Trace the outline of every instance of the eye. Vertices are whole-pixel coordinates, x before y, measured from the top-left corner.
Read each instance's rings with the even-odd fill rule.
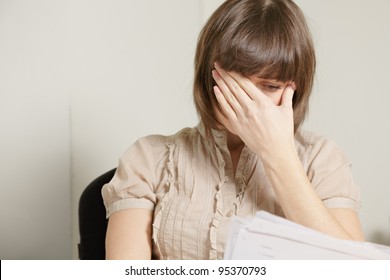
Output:
[[[271,92],[275,92],[281,89],[282,88],[281,86],[277,84],[267,83],[262,83],[261,86],[264,90]]]

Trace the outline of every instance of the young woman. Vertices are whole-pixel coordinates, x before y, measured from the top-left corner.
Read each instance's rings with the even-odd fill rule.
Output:
[[[111,182],[104,186],[102,191],[109,219],[106,242],[107,259],[148,259],[152,257],[162,259],[222,259],[229,223],[233,216],[249,216],[260,210],[265,210],[335,237],[345,239],[364,240],[357,213],[359,206],[359,192],[351,176],[350,165],[333,142],[300,129],[306,113],[315,70],[315,55],[312,40],[302,12],[292,0],[226,0],[211,17],[200,34],[196,54],[195,65],[194,97],[201,124],[194,128],[186,128],[171,136],[150,136],[139,139],[121,157],[117,171]]]

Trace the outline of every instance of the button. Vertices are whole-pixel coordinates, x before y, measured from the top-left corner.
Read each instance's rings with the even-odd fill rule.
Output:
[[[233,214],[233,210],[229,210],[226,214],[227,217],[231,217]]]
[[[237,185],[241,185],[245,183],[245,181],[243,177],[238,178],[236,179],[236,183]]]

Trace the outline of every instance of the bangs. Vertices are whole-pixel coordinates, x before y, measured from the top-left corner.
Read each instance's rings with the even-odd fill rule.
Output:
[[[302,43],[298,42],[294,37],[291,28],[291,23],[281,12],[270,7],[266,7],[260,18],[254,13],[255,17],[243,19],[236,28],[226,33],[222,38],[219,50],[216,59],[225,70],[237,72],[245,76],[250,76],[255,75],[267,79],[274,79],[285,82],[297,79],[300,69],[299,61],[301,61],[299,47]]]

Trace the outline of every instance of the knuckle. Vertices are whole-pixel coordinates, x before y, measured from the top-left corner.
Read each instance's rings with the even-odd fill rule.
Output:
[[[255,110],[251,109],[247,109],[246,111],[245,109],[245,116],[246,118],[251,120],[256,119],[257,113],[256,114]]]

